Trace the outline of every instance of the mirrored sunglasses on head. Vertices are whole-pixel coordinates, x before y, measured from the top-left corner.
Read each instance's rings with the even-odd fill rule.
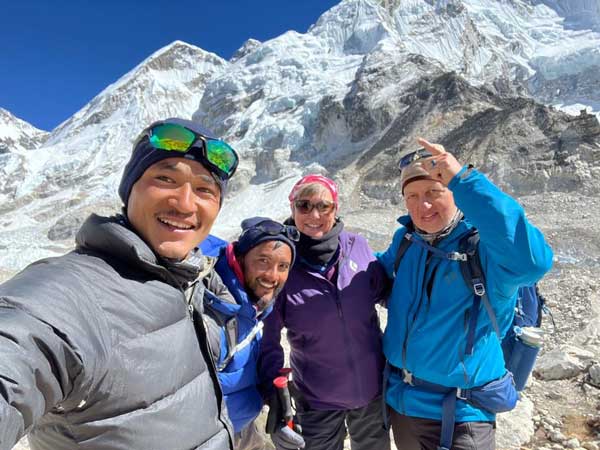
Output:
[[[300,234],[297,228],[293,226],[285,225],[275,221],[269,220],[259,222],[259,223],[245,230],[244,229],[244,233],[252,229],[256,229],[264,233],[272,236],[283,235],[292,241],[297,242],[300,238]]]
[[[192,149],[198,149],[201,160],[215,173],[222,179],[226,180],[232,177],[236,170],[239,162],[238,156],[234,149],[222,140],[207,137],[193,131],[179,124],[163,123],[154,126],[148,129],[145,134],[153,148],[168,151],[173,151],[181,153],[186,153]]]
[[[308,214],[312,212],[315,207],[320,214],[328,214],[334,209],[335,205],[333,202],[320,201],[316,203],[312,203],[308,200],[294,200],[294,206],[297,211],[302,214]]]
[[[400,160],[398,165],[400,170],[402,170],[415,161],[424,158],[431,157],[432,155],[431,153],[423,148],[419,149],[403,156]]]

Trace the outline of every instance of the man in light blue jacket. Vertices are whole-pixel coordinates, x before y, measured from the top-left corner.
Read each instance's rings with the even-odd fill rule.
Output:
[[[402,226],[397,230],[389,248],[377,256],[389,276],[395,279],[388,305],[388,321],[384,336],[384,352],[388,361],[386,401],[391,408],[391,422],[397,448],[493,449],[495,445],[495,415],[487,400],[477,406],[465,399],[471,391],[492,390],[501,397],[516,398],[511,376],[506,372],[500,341],[512,322],[518,287],[538,281],[552,266],[552,253],[541,232],[528,221],[522,208],[514,199],[501,191],[482,174],[471,167],[463,167],[443,146],[418,139],[424,150],[404,157],[401,162],[402,193],[409,215],[398,219]],[[473,314],[474,293],[461,274],[459,244],[477,228],[479,235],[479,251],[488,298],[496,319],[499,336],[495,331],[492,317],[483,305]],[[396,270],[396,256],[406,234],[411,241]],[[473,338],[469,339],[469,323],[475,323]],[[455,416],[449,419],[444,413],[444,404]]]

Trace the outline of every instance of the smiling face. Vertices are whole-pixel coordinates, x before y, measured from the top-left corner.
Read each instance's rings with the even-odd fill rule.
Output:
[[[292,217],[298,230],[302,233],[315,239],[320,239],[332,229],[335,223],[335,218],[337,209],[330,192],[324,187],[319,184],[315,184],[314,189],[301,190],[291,205]],[[302,201],[308,202],[307,206],[313,209],[308,212],[304,209],[296,207],[295,202]],[[323,205],[329,205],[328,210],[324,210]],[[319,212],[320,208],[323,211]]]
[[[428,233],[435,233],[442,230],[449,225],[457,210],[453,197],[452,192],[441,183],[437,181],[429,180],[421,180],[413,181],[406,185],[404,189],[404,200],[412,221],[416,227]]]
[[[177,157],[164,159],[150,166],[132,187],[127,206],[127,217],[137,232],[158,255],[171,259],[182,260],[186,258],[191,250],[206,238],[219,212],[220,188],[208,170],[198,162]]]
[[[292,252],[290,247],[286,244],[280,241],[267,241],[259,244],[251,249],[239,259],[244,273],[244,282],[247,290],[253,293],[256,298],[268,302],[278,294],[285,283],[288,277],[292,259]]]

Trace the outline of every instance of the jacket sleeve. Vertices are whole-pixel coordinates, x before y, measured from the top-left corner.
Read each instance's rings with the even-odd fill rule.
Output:
[[[38,419],[65,399],[73,387],[73,381],[81,369],[81,362],[65,336],[61,335],[60,330],[25,312],[8,304],[5,299],[1,299],[0,307],[0,450],[10,449],[16,442]]]
[[[371,276],[371,290],[373,293],[373,299],[375,303],[378,303],[383,306],[387,306],[387,300],[391,290],[392,282],[387,276],[381,263],[376,259],[369,263],[368,271]]]
[[[387,275],[382,264],[377,259],[374,255],[372,250],[367,241],[364,237],[360,236],[360,238],[364,243],[364,249],[369,258],[369,261],[366,270],[369,275],[370,285],[370,290],[372,294],[371,298],[374,303],[378,303],[385,306],[391,288],[392,280]]]
[[[273,387],[272,383],[273,379],[279,375],[279,370],[284,367],[284,351],[281,345],[281,332],[284,325],[283,322],[282,305],[286,300],[285,289],[279,294],[272,311],[264,320],[263,337],[261,343],[261,349],[258,367],[259,389],[264,400],[268,399],[273,392]]]
[[[83,394],[93,387],[94,380],[101,379],[110,345],[103,316],[91,301],[86,301],[85,292],[88,287],[75,281],[70,287],[66,281],[77,280],[77,274],[67,269],[54,279],[49,276],[58,269],[49,265],[36,264],[0,286],[0,450],[9,450],[46,413],[58,407],[66,411],[73,409],[84,399]]]
[[[482,174],[476,170],[464,169],[450,181],[449,187],[453,192],[456,204],[464,214],[466,219],[480,231],[480,255],[489,281],[505,297],[511,296],[518,287],[536,282],[551,268],[553,255],[540,230],[531,224],[526,217],[523,209],[516,200],[503,192]]]

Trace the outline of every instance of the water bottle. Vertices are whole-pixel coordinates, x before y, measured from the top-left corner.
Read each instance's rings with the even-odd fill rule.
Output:
[[[543,343],[543,331],[537,327],[515,327],[515,340],[511,355],[507,362],[507,369],[513,373],[516,391],[521,391],[525,386],[529,376],[533,369],[538,354]]]

